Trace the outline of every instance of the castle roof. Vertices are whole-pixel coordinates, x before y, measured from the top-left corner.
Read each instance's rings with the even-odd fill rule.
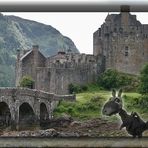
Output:
[[[22,56],[20,60],[22,61],[24,59],[30,54],[31,54],[33,50],[28,51],[26,54],[25,54]]]

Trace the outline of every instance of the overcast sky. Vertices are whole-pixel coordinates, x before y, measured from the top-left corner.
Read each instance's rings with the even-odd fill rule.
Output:
[[[28,12],[19,13],[9,12],[5,12],[4,15],[13,15],[28,19],[36,21],[53,26],[55,28],[60,31],[63,35],[67,36],[72,39],[76,46],[82,54],[83,53],[88,53],[92,54],[93,52],[93,32],[95,32],[101,25],[104,21],[108,13],[99,12],[95,13],[67,13],[61,12],[63,13],[56,12],[58,13],[48,12],[47,13],[41,12],[36,12],[32,13]],[[140,23],[148,24],[148,13],[131,13],[137,15],[137,19],[142,22]]]

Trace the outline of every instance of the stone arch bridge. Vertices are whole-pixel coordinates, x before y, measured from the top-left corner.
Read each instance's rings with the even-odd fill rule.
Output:
[[[6,126],[13,125],[14,128],[23,123],[24,121],[29,122],[31,121],[29,120],[35,120],[33,121],[39,122],[42,120],[44,120],[52,118],[52,113],[58,101],[62,99],[71,100],[71,101],[75,100],[75,95],[58,95],[41,91],[31,89],[23,88],[0,88],[0,127],[1,125],[1,124],[5,124]]]

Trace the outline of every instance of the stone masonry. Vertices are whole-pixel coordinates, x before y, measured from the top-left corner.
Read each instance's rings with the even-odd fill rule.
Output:
[[[94,56],[96,56],[100,55],[104,56],[106,61],[105,64],[105,69],[106,69],[110,68],[115,69],[121,72],[137,75],[138,75],[140,71],[144,64],[148,62],[148,25],[146,24],[142,24],[136,19],[136,15],[134,15],[130,14],[129,9],[126,9],[126,13],[123,9],[120,10],[122,10],[120,14],[110,14],[106,17],[105,21],[101,26],[95,33],[94,31],[93,40],[93,52]]]
[[[0,88],[0,126],[10,126],[10,125],[16,128],[18,124],[19,125],[22,125],[24,122],[26,125],[26,122],[32,122],[36,124],[38,124],[44,120],[47,120],[52,118],[52,113],[55,108],[58,101],[62,99],[73,101],[75,100],[75,96],[73,95],[56,95],[51,93],[47,93],[47,92],[30,89],[24,88]]]
[[[58,94],[69,94],[68,87],[70,83],[82,85],[94,82],[96,81],[98,74],[101,70],[102,57],[99,58],[93,55],[80,54],[69,52],[66,53],[62,51],[60,53],[59,51],[57,55],[51,57],[47,57],[47,59],[39,50],[39,48],[36,44],[31,50],[20,52],[18,52],[18,56],[16,66],[16,86],[19,86],[20,79],[24,76],[31,76],[35,82],[34,88],[38,90],[42,90],[48,92]]]

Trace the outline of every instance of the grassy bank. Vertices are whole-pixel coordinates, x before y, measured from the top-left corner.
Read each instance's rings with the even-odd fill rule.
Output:
[[[74,118],[76,118],[79,120],[83,120],[88,119],[101,117],[101,111],[102,107],[106,100],[111,96],[111,92],[109,91],[103,90],[96,85],[94,83],[92,86],[92,84],[88,86],[88,90],[86,92],[80,93],[76,95],[76,102],[73,102],[61,101],[58,106],[54,112],[54,116],[60,116],[65,113],[70,115]],[[148,109],[146,108],[141,108],[137,102],[138,98],[140,98],[140,94],[139,94],[135,92],[125,92],[123,93],[124,105],[125,109],[130,113],[130,112],[135,111],[139,112],[139,114],[141,114],[143,118],[148,119],[148,117],[147,113]],[[109,119],[113,119],[112,120],[116,119],[116,117],[113,117]]]

